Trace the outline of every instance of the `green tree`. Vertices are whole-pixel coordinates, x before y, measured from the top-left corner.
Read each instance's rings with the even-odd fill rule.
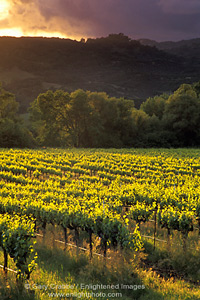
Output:
[[[132,131],[134,125],[132,121],[132,110],[134,107],[134,102],[130,100],[111,98],[105,93],[90,92],[79,89],[69,94],[62,91],[47,91],[46,93],[40,94],[37,98],[31,105],[30,111],[31,115],[32,127],[33,132],[39,141],[41,145],[56,146],[93,147],[121,147],[125,145],[131,145]]]
[[[119,147],[128,146],[132,145],[132,134],[134,125],[132,121],[132,111],[134,108],[134,102],[131,100],[126,100],[122,98],[114,98],[116,97],[109,98],[106,93],[94,93],[88,92],[89,101],[93,108],[93,113],[97,122],[95,123],[95,127],[97,131],[99,141],[98,144],[99,147]]]
[[[142,136],[142,140],[143,146],[148,147],[169,147],[174,144],[176,138],[174,135],[174,133],[164,128],[163,123],[164,122],[157,117],[158,116],[153,115],[146,120],[146,127],[144,132]]]
[[[197,97],[197,93],[194,90],[191,85],[183,84],[179,88],[174,94],[170,96],[166,103],[165,113],[163,117],[164,127],[174,133],[179,144],[179,146],[194,146],[199,144],[199,133],[200,111],[200,98]]]
[[[161,94],[163,95],[148,98],[145,102],[142,103],[140,109],[142,110],[150,116],[156,115],[159,119],[162,119],[165,108],[165,106],[166,102],[169,97],[169,95],[165,94]]]
[[[87,147],[90,143],[90,124],[92,121],[92,109],[89,104],[87,93],[82,90],[77,90],[70,94],[61,90],[54,91],[48,91],[39,95],[36,100],[32,104],[30,109],[31,115],[32,127],[40,142],[42,144],[50,146],[64,146]]]
[[[29,147],[33,147],[35,144],[34,139],[31,133],[28,129],[24,127],[24,125],[19,122],[14,121],[11,119],[5,118],[7,119],[3,119],[0,123],[0,147],[9,147],[7,148],[14,147],[20,148]]]
[[[117,130],[119,131],[120,135],[120,141],[121,139],[123,145],[126,146],[133,146],[135,140],[134,133],[136,130],[136,124],[134,123],[133,116],[133,111],[135,110],[134,105],[134,101],[132,100],[126,100],[122,98],[120,98],[119,100],[118,98],[117,104],[119,113],[119,117],[118,121]]]
[[[90,105],[89,106],[88,96],[86,92],[80,89],[75,91],[70,95],[70,107],[68,113],[68,117],[70,117],[70,121],[69,124],[70,128],[70,132],[73,144],[75,147],[79,147],[83,146],[88,147],[90,144],[90,125],[91,121],[92,109]]]
[[[16,114],[18,110],[18,106],[19,106],[15,99],[15,95],[3,89],[2,85],[0,83],[0,120],[8,118],[8,119],[12,119],[16,118]]]
[[[32,135],[29,130],[25,127],[22,121],[17,114],[19,104],[16,102],[14,94],[11,93],[3,89],[2,85],[0,85],[0,147],[29,147],[34,146],[34,140]]]
[[[66,115],[66,111],[69,105],[70,98],[68,93],[61,91],[63,90],[58,90],[54,92],[50,90],[45,93],[40,94],[32,103],[29,110],[30,114],[30,119],[32,126],[32,130],[37,140],[40,145],[53,146],[67,146],[67,135],[66,128],[62,126],[67,117]]]
[[[144,111],[135,109],[131,111],[133,112],[132,113],[133,127],[134,129],[132,133],[132,137],[134,141],[134,142],[133,146],[140,147],[146,146],[145,141],[145,136],[148,131],[148,123],[150,118]]]
[[[192,87],[196,93],[199,98],[200,96],[200,81],[197,82],[192,85]]]

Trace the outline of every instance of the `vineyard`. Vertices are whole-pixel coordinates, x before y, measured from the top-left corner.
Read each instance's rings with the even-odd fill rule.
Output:
[[[39,232],[48,239],[48,233],[46,229],[50,224],[55,230],[63,232],[63,244],[66,249],[71,234],[73,234],[76,248],[79,249],[82,245],[82,235],[87,241],[87,248],[91,261],[95,253],[102,256],[105,260],[111,251],[128,251],[134,254],[139,252],[144,248],[145,234],[144,228],[152,227],[152,235],[146,238],[151,239],[153,248],[155,251],[160,233],[164,240],[167,251],[171,251],[173,237],[178,232],[181,242],[179,246],[186,252],[191,245],[189,241],[190,235],[196,232],[195,239],[196,249],[199,249],[200,221],[200,187],[199,183],[200,171],[200,159],[199,150],[193,149],[156,149],[126,149],[120,150],[112,149],[108,150],[100,149],[68,149],[64,150],[56,149],[26,150],[1,149],[0,154],[0,245],[3,255],[3,271],[7,273],[9,259],[13,260],[17,281],[26,282],[32,277],[37,260],[37,255],[35,251],[35,244]],[[99,249],[94,249],[94,243],[97,239],[100,243]]]

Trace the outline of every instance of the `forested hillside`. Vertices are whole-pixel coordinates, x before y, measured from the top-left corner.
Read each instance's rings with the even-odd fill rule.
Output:
[[[122,34],[112,34],[107,37],[102,38],[83,40],[79,42],[67,39],[49,38],[34,38],[24,37],[20,38],[8,37],[0,37],[0,80],[5,88],[16,95],[16,100],[20,103],[19,112],[25,112],[31,102],[37,97],[39,93],[47,91],[49,89],[55,90],[60,89],[70,92],[80,88],[86,90],[101,92],[104,91],[110,96],[119,97],[123,97],[127,99],[134,99],[135,105],[138,109],[142,101],[149,97],[161,94],[164,92],[168,93],[172,92],[176,89],[183,83],[191,83],[199,80],[200,74],[198,51],[194,52],[187,51],[187,59],[178,53],[168,53],[151,46],[142,45],[139,41],[133,40]]]

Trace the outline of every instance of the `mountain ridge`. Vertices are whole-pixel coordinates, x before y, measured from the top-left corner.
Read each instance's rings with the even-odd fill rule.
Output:
[[[182,83],[191,83],[200,80],[200,59],[198,53],[200,46],[200,39],[195,39],[195,48],[193,39],[186,42],[157,42],[143,39],[137,40],[132,40],[128,37],[122,34],[111,34],[107,37],[77,41],[68,39],[33,37],[23,37],[19,38],[11,37],[0,37],[0,80],[5,88],[14,93],[21,106],[21,111],[25,112],[31,101],[35,99],[39,93],[44,92],[49,89],[63,89],[70,92],[79,88],[92,91],[102,91],[107,92],[109,96],[122,97],[134,100],[137,108],[148,97],[163,93],[170,93],[176,89]],[[147,45],[147,41],[151,41],[151,45]],[[177,47],[169,47],[170,43]]]

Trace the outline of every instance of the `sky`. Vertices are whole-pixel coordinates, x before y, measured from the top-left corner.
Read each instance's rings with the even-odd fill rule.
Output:
[[[0,36],[39,36],[68,38],[80,40],[82,38],[87,38],[104,37],[112,33],[123,33],[134,39],[146,38],[159,41],[178,40],[196,38],[200,37],[200,0],[0,0]]]

